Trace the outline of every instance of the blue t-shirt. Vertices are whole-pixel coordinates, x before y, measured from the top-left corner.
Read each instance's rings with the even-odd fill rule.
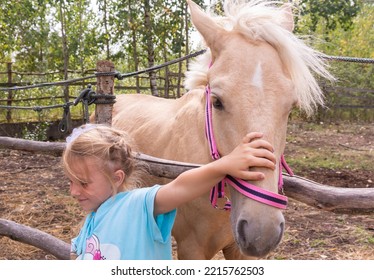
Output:
[[[87,216],[84,224],[78,236],[72,240],[71,254],[77,255],[77,259],[108,259],[117,260],[121,259],[136,260],[141,260],[152,259],[156,260],[165,259],[172,259],[171,238],[171,231],[176,215],[176,210],[153,217],[155,195],[161,186],[157,185],[150,188],[141,188],[126,192],[122,192],[104,202],[96,211],[91,213]]]

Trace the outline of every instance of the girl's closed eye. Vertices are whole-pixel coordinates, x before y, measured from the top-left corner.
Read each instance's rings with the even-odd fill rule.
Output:
[[[69,180],[69,185],[72,186],[74,184],[76,184],[84,188],[86,188],[88,186],[88,182],[80,180],[78,181],[74,181],[70,179]]]
[[[89,180],[83,179],[78,179],[77,184],[81,186],[83,188],[87,188],[88,186],[91,182]]]

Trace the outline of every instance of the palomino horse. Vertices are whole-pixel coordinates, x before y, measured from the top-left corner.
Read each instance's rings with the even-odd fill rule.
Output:
[[[256,0],[249,3],[238,4],[239,0],[225,3],[225,17],[215,17],[207,15],[193,1],[188,1],[193,23],[203,38],[209,50],[193,64],[186,76],[186,87],[193,89],[179,99],[170,100],[144,95],[119,95],[113,110],[113,125],[129,132],[136,142],[140,152],[157,157],[171,160],[203,164],[212,160],[205,132],[205,101],[211,102],[212,125],[217,148],[221,155],[228,154],[241,140],[246,133],[254,131],[264,132],[264,137],[274,146],[276,156],[280,162],[284,150],[288,117],[292,108],[297,105],[309,113],[319,104],[323,102],[322,93],[313,75],[314,72],[325,77],[330,77],[318,54],[293,35],[293,17],[289,6],[278,7],[277,3]],[[173,232],[177,245],[179,259],[209,259],[222,249],[225,259],[242,259],[257,257],[263,257],[276,248],[282,238],[285,221],[281,209],[244,196],[234,188],[227,186],[232,204],[232,211],[222,211],[211,206],[209,202],[209,193],[179,208]],[[272,194],[278,193],[279,167],[274,171],[262,168],[266,178],[261,181],[250,183]],[[205,88],[209,89],[210,97],[207,98]],[[160,183],[159,177],[153,182]]]

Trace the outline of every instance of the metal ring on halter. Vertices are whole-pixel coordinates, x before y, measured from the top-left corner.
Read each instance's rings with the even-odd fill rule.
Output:
[[[231,202],[229,198],[227,196],[223,196],[225,197],[221,197],[226,199],[226,201],[223,207],[218,206],[217,204],[215,205],[214,206],[215,209],[222,210],[230,210],[231,206]],[[217,202],[218,200],[219,199],[221,198],[217,198]]]

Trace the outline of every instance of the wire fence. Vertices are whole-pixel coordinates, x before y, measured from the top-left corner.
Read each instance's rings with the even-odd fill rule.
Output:
[[[61,110],[72,107],[76,107],[79,103],[90,102],[89,100],[76,99],[96,81],[92,81],[99,76],[113,76],[120,81],[126,79],[126,82],[118,82],[115,87],[117,94],[125,92],[132,93],[140,90],[149,93],[148,77],[140,76],[151,71],[156,71],[173,64],[179,63],[186,60],[203,54],[206,50],[201,50],[183,57],[149,68],[134,72],[126,73],[112,72],[96,73],[66,80],[31,84],[28,82],[21,81],[14,83],[11,75],[22,76],[33,76],[44,77],[48,75],[59,75],[61,71],[45,73],[39,73],[12,71],[0,72],[0,75],[8,75],[8,82],[0,83],[0,123],[8,122],[21,122],[33,120],[39,122],[53,121],[57,119],[61,118]],[[363,89],[347,86],[341,86],[321,85],[326,95],[327,105],[327,109],[321,109],[317,115],[317,120],[326,119],[335,119],[359,121],[373,121],[374,95],[374,88],[368,88]],[[181,85],[170,83],[173,78],[181,78],[170,72],[168,77],[158,76],[159,84],[159,89],[164,92],[168,92],[166,98],[176,98],[180,96],[179,92]],[[323,56],[324,59],[336,62],[348,62],[363,65],[370,68],[373,74],[373,69],[374,59],[337,56]],[[73,118],[79,118],[90,113],[91,108],[87,109],[82,106],[81,108],[71,108],[71,113]],[[65,96],[61,94],[61,90],[55,89],[55,87],[68,86],[78,93],[68,97],[72,100],[67,101]],[[133,76],[137,76],[145,81],[143,86],[133,86],[129,81]],[[161,85],[164,80],[169,80],[167,89]],[[83,72],[71,70],[70,73],[77,75]],[[47,96],[41,96],[40,91],[44,91]],[[91,70],[85,72],[85,74],[94,72]],[[31,111],[34,113],[26,113],[23,111]],[[22,112],[14,113],[17,110],[22,110]],[[178,94],[174,93],[178,89]],[[78,86],[79,90],[75,90]],[[32,92],[31,96],[28,92]]]

